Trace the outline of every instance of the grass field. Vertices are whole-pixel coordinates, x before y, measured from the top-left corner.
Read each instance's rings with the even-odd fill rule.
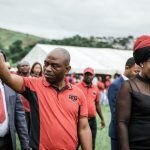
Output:
[[[96,145],[96,150],[110,150],[110,140],[108,134],[108,128],[110,120],[110,111],[108,106],[104,106],[102,107],[103,113],[105,118],[106,126],[105,128],[101,130],[100,127],[100,120],[98,116],[97,118],[98,130],[97,134]],[[17,139],[17,150],[21,150],[19,145],[19,141]]]
[[[109,106],[103,106],[102,108],[105,119],[106,126],[105,128],[101,130],[100,127],[100,121],[98,117],[97,118],[98,129],[96,141],[96,150],[110,150],[110,139],[108,135],[108,130],[110,119],[110,111]]]

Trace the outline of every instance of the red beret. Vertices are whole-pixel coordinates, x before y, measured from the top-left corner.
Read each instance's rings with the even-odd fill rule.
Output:
[[[134,49],[133,50],[135,51],[141,48],[142,48],[150,46],[150,36],[146,35],[141,35],[143,36],[138,37],[134,44]]]

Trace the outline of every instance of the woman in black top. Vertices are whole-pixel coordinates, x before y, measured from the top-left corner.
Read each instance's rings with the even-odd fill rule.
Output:
[[[134,47],[134,51],[133,55],[136,63],[141,67],[141,72],[135,77],[134,78],[124,82],[124,83],[120,90],[117,100],[117,110],[118,132],[118,138],[120,150],[150,150],[150,36],[140,36],[136,41]]]

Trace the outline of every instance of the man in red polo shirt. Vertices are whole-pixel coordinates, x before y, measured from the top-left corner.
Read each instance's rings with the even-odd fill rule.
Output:
[[[7,84],[11,86],[14,90],[22,93],[28,100],[30,104],[31,116],[31,127],[30,144],[33,150],[76,150],[78,143],[78,134],[80,139],[81,145],[83,150],[92,150],[92,142],[91,133],[87,117],[88,113],[87,108],[87,103],[84,95],[81,90],[77,87],[69,83],[64,80],[65,76],[71,68],[69,64],[70,64],[70,55],[68,51],[64,49],[60,48],[56,48],[49,53],[46,58],[44,62],[44,77],[37,78],[23,77],[12,74],[10,74],[3,61],[0,55],[0,78]]]
[[[104,128],[105,126],[105,124],[102,112],[101,110],[99,101],[100,101],[99,91],[97,87],[98,86],[93,85],[92,82],[92,81],[94,77],[94,71],[93,69],[88,67],[88,68],[85,69],[83,73],[84,77],[82,82],[78,83],[77,86],[82,90],[85,95],[87,101],[88,109],[88,120],[92,133],[92,144],[93,150],[95,149],[95,144],[97,129],[96,116],[96,112],[97,112],[101,120],[101,128]]]

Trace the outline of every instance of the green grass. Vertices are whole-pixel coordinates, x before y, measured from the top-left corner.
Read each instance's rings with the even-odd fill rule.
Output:
[[[96,150],[108,150],[112,149],[110,147],[110,139],[108,135],[108,128],[110,120],[110,111],[108,106],[103,106],[102,109],[105,119],[106,127],[104,129],[100,129],[100,120],[98,116],[97,117],[98,130],[97,134],[96,143]],[[19,142],[17,139],[17,150],[20,150]]]
[[[97,117],[98,130],[97,134],[96,143],[96,150],[108,150],[112,149],[110,147],[110,139],[108,135],[108,129],[110,121],[110,111],[109,106],[103,106],[102,109],[104,115],[106,126],[104,129],[100,129],[100,120],[98,116]]]
[[[20,143],[17,135],[17,150],[21,150],[20,145]]]

